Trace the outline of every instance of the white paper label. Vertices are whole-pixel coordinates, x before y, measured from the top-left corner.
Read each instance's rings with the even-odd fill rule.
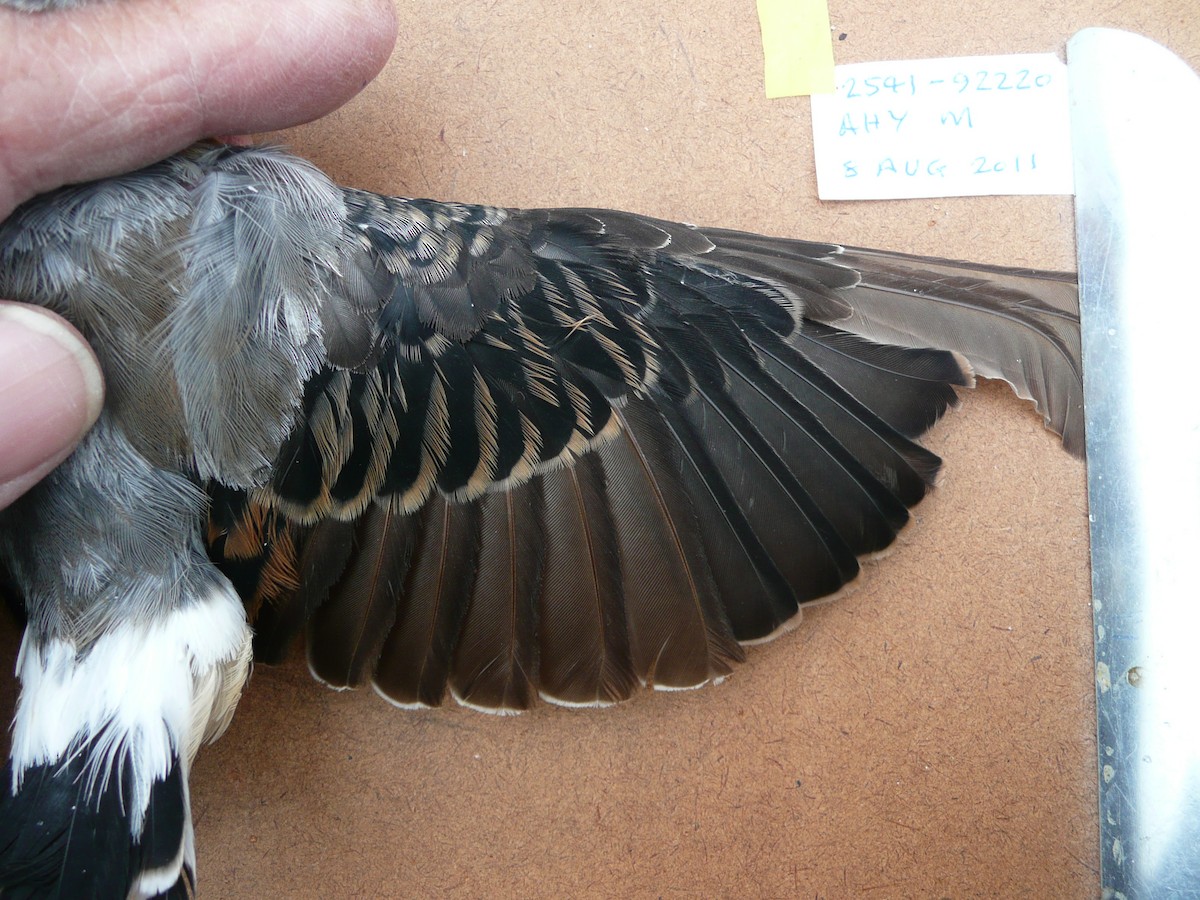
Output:
[[[811,97],[819,197],[832,200],[879,199],[1009,194],[1071,194],[1073,189],[1066,66],[1053,54],[1021,54],[853,64],[836,66],[836,94]]]

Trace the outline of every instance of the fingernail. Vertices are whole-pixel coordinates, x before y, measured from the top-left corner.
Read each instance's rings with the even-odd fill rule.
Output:
[[[98,417],[103,401],[103,381],[96,359],[80,334],[63,320],[45,310],[21,304],[0,302],[0,507],[7,504],[66,457]]]

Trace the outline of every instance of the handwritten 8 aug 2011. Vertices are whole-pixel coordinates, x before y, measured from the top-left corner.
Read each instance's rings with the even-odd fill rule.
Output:
[[[1070,193],[1072,189],[1065,66],[1051,54],[1025,54],[1014,56],[957,58],[838,66],[836,94],[813,97],[813,123],[820,197],[827,199],[868,199],[993,194]]]

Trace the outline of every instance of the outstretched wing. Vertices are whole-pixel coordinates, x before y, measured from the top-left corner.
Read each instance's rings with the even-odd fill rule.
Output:
[[[399,705],[437,705],[448,691],[463,704],[495,710],[526,709],[537,695],[565,704],[606,704],[626,698],[639,684],[685,689],[725,675],[745,643],[770,637],[808,601],[830,594],[856,575],[858,556],[887,547],[936,476],[939,460],[913,441],[955,401],[954,386],[971,383],[970,367],[956,351],[1021,339],[1047,361],[1040,382],[998,366],[988,367],[1048,404],[1048,418],[1077,442],[1078,324],[1062,306],[1069,281],[1009,270],[976,271],[945,263],[697,228],[599,209],[514,211],[393,199],[347,190],[348,227],[363,253],[362,276],[380,299],[369,323],[335,295],[322,313],[331,360],[306,383],[299,422],[273,464],[269,486],[253,493],[213,486],[211,552],[249,601],[263,657],[278,657],[306,623],[310,666],[317,677],[339,688],[368,681]],[[844,328],[890,329],[885,344],[863,339]],[[1051,307],[1050,325],[1012,312]],[[898,293],[911,293],[912,310],[896,314]]]
[[[19,895],[70,885],[100,893],[189,891],[193,856],[185,773],[198,744],[224,728],[244,679],[248,635],[238,601],[201,552],[199,530],[207,509],[209,546],[252,611],[264,656],[277,655],[306,624],[313,672],[337,687],[370,680],[397,704],[437,705],[448,691],[473,707],[522,710],[538,696],[580,706],[618,702],[641,684],[688,688],[725,675],[744,643],[771,636],[806,602],[834,591],[857,573],[857,556],[887,546],[936,476],[938,460],[914,442],[971,379],[965,357],[1042,401],[1048,418],[1077,447],[1078,333],[1066,280],[694,228],[606,211],[508,211],[344,193],[310,165],[277,151],[200,146],[136,173],[57,191],[26,204],[0,225],[0,294],[61,311],[93,342],[108,391],[101,420],[59,470],[4,514],[0,551],[29,613],[0,858],[0,880]],[[129,706],[131,673],[159,679]]]

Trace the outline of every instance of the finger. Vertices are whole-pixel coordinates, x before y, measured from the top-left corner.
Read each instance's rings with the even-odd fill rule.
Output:
[[[207,135],[273,130],[316,118],[338,107],[364,87],[385,63],[395,38],[394,10],[388,0],[217,0],[165,3],[160,0],[129,0],[35,15],[0,10],[0,145],[0,220],[24,199],[67,182],[86,180],[125,171],[166,156]]]
[[[7,506],[66,458],[99,415],[103,398],[103,383],[96,359],[79,333],[62,319],[44,309],[0,301],[0,427],[0,509]]]

